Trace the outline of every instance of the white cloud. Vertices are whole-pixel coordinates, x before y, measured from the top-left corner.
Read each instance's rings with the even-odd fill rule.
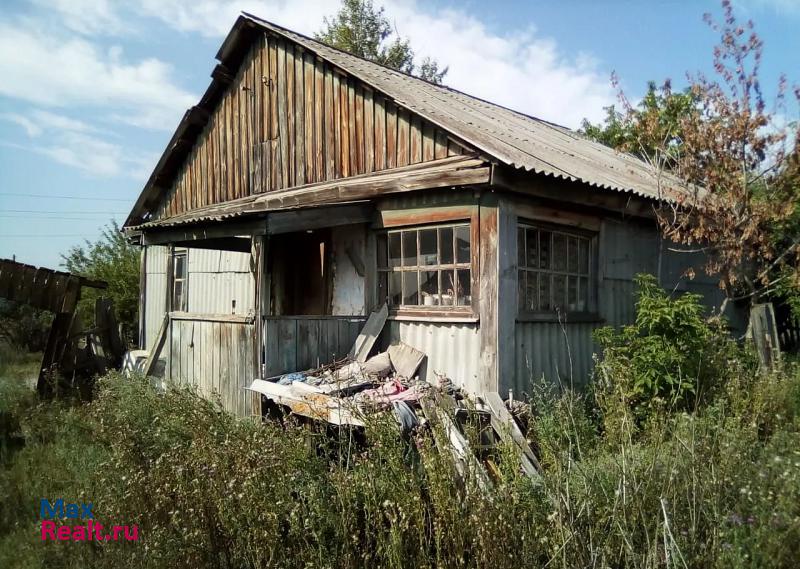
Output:
[[[3,120],[16,124],[25,130],[26,134],[30,137],[38,137],[42,132],[42,128],[34,121],[29,117],[16,113],[5,113],[0,116]]]
[[[198,98],[175,84],[171,76],[172,69],[169,65],[155,58],[149,58],[130,63],[123,61],[121,49],[115,48],[105,51],[81,37],[58,37],[41,29],[0,23],[0,75],[4,78],[0,85],[0,94],[51,107],[76,107],[97,106],[114,109],[117,115],[145,117],[141,124],[150,128],[173,129],[184,110],[195,103]]]
[[[114,34],[121,33],[124,29],[123,20],[116,11],[117,7],[107,0],[34,0],[35,4],[58,15],[62,24],[72,30],[87,35],[104,34]]]
[[[746,13],[753,9],[770,10],[781,15],[791,15],[796,16],[800,15],[800,0],[734,0],[734,7],[738,9],[743,9]]]
[[[385,4],[386,12],[401,35],[409,38],[419,57],[431,56],[450,68],[445,80],[449,86],[513,109],[576,128],[584,117],[599,121],[603,116],[603,107],[613,103],[615,99],[607,71],[599,71],[597,62],[589,54],[579,53],[572,57],[566,55],[554,41],[542,36],[533,27],[501,33],[491,30],[481,21],[459,9],[432,10],[419,0],[388,0]],[[246,0],[240,3],[221,0],[143,0],[139,9],[147,16],[157,18],[181,31],[199,33],[206,36],[221,37],[227,33],[240,10],[249,12],[309,36],[321,27],[324,17],[334,14],[339,3],[321,0],[273,1]]]

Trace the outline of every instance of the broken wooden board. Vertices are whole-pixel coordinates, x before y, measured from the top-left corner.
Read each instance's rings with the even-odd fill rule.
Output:
[[[541,470],[541,466],[518,425],[497,392],[488,392],[483,397],[484,401],[491,411],[491,419],[493,428],[503,440],[510,440],[519,453],[522,469],[528,477],[538,477]]]
[[[355,361],[362,363],[366,361],[370,352],[382,330],[388,317],[388,308],[385,303],[377,310],[372,312],[370,316],[356,340],[348,356]]]
[[[355,416],[352,409],[340,399],[314,391],[313,386],[302,386],[301,381],[290,385],[281,385],[277,383],[257,379],[246,389],[259,393],[278,404],[288,407],[292,413],[317,420],[321,420],[336,425],[343,425],[364,426],[363,421]]]
[[[388,350],[389,356],[392,366],[397,374],[405,378],[409,379],[413,378],[426,355],[422,352],[400,341],[399,343],[389,346]]]
[[[145,362],[143,370],[145,377],[152,375],[161,352],[165,343],[167,334],[169,329],[170,317],[169,313],[165,313],[161,326],[156,337],[156,341]]]

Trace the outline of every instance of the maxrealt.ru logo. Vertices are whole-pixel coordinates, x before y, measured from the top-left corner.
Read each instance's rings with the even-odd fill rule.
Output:
[[[74,541],[117,541],[121,540],[138,541],[138,525],[126,526],[113,525],[106,529],[104,525],[94,521],[93,503],[66,503],[60,498],[51,503],[49,500],[42,498],[40,502],[41,534],[41,540]],[[58,525],[54,519],[86,521],[84,525]]]

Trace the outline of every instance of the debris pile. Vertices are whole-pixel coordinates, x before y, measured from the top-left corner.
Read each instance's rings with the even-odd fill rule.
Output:
[[[500,443],[516,450],[520,460],[520,470],[532,478],[538,477],[539,463],[515,418],[509,410],[516,406],[511,400],[507,405],[495,391],[479,397],[468,397],[447,378],[438,376],[433,383],[419,379],[418,372],[426,357],[424,353],[402,342],[390,345],[387,350],[368,357],[386,321],[387,311],[385,306],[370,316],[347,358],[315,369],[289,373],[267,380],[256,379],[248,389],[263,394],[267,404],[308,420],[355,428],[363,427],[371,414],[392,412],[402,433],[408,433],[419,427],[431,427],[437,449],[452,455],[460,477],[475,476],[480,487],[490,487],[493,474],[499,472],[495,463],[493,451]],[[479,441],[472,446],[467,438],[465,426],[469,422],[479,426]]]

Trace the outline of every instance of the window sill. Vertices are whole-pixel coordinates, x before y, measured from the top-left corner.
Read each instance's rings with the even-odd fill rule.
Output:
[[[557,323],[571,324],[572,323],[596,323],[601,324],[606,321],[597,313],[589,312],[570,312],[562,314],[558,314],[554,312],[548,312],[544,313],[521,313],[517,315],[516,322],[534,322]]]
[[[390,310],[388,319],[396,321],[444,322],[459,323],[477,323],[480,319],[471,309],[467,308],[461,311],[455,310]]]

